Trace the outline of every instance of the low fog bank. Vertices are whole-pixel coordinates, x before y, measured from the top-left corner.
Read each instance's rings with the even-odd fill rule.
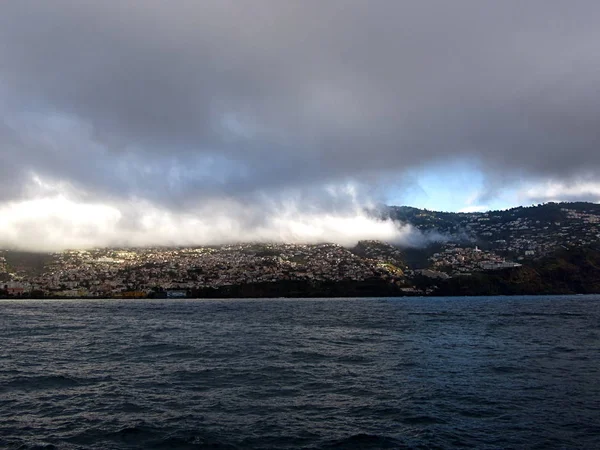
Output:
[[[421,247],[433,240],[444,240],[443,236],[434,233],[424,234],[411,225],[376,216],[360,205],[353,205],[328,211],[322,208],[311,208],[292,203],[267,207],[231,199],[205,202],[184,212],[165,209],[144,201],[115,204],[77,202],[64,196],[53,197],[0,204],[0,248],[40,252],[50,252],[68,249],[85,249],[103,247],[194,246],[255,242],[268,243],[294,243],[299,244],[334,243],[349,247],[361,240],[378,240],[404,247]]]

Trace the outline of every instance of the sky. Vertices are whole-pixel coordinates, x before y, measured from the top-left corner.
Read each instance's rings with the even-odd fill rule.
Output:
[[[479,211],[552,201],[600,201],[600,4],[596,1],[516,0],[419,0],[398,2],[390,0],[255,0],[251,2],[228,0],[110,0],[83,2],[76,0],[9,0],[0,3],[0,246],[42,250],[111,245],[183,245],[251,241],[337,242],[347,246],[359,239],[381,239],[407,244],[420,238],[412,227],[374,219],[363,211],[381,204],[401,204],[447,211]]]

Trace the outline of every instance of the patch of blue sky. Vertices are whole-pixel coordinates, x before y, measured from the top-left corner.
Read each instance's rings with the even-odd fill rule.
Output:
[[[410,181],[407,185],[388,193],[388,204],[405,205],[432,210],[457,212],[459,211],[472,212],[510,208],[516,205],[515,190],[508,188],[499,192],[492,198],[483,203],[478,200],[485,187],[485,175],[473,164],[463,162],[459,163],[430,166],[411,171],[408,175]]]

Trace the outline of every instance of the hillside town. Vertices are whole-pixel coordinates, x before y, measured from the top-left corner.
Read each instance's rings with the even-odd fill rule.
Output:
[[[417,287],[419,279],[446,280],[456,277],[468,277],[475,274],[518,268],[560,249],[579,248],[600,242],[600,212],[595,204],[559,205],[550,204],[537,207],[485,213],[438,213],[425,210],[407,209],[411,216],[407,220],[424,233],[434,229],[444,238],[420,249],[408,249],[377,241],[360,241],[353,249],[334,244],[295,244],[255,243],[189,248],[136,248],[73,250],[50,254],[37,254],[0,250],[0,296],[9,297],[29,296],[86,298],[91,297],[186,297],[198,289],[219,289],[224,287],[277,282],[331,283],[375,281],[395,286],[400,294],[425,294],[433,290]],[[409,253],[422,255],[421,262],[417,263],[408,257]]]
[[[447,242],[460,244],[473,248],[477,245],[483,250],[489,250],[505,257],[519,261],[545,256],[560,248],[580,247],[596,243],[600,238],[600,205],[592,203],[549,203],[527,208],[521,207],[503,211],[493,211],[481,213],[445,213],[405,207],[391,207],[390,212],[391,217],[411,224],[426,233],[433,231],[446,237]]]
[[[460,247],[455,244],[450,244],[441,252],[437,252],[430,258],[432,268],[447,273],[452,276],[469,275],[473,272],[485,270],[498,270],[522,266],[520,263],[509,261],[493,252],[480,250],[476,245],[474,248],[466,248]]]
[[[11,273],[4,287],[10,295],[17,296],[35,291],[46,296],[71,297],[145,297],[158,292],[164,292],[170,296],[185,296],[189,290],[200,287],[218,288],[223,286],[291,280],[323,281],[364,280],[375,277],[399,283],[403,278],[403,269],[376,255],[366,258],[354,254],[350,250],[334,244],[310,245],[275,244],[240,244],[210,247],[169,249],[159,248],[133,249],[106,249],[71,251],[51,255],[42,273],[32,276],[24,272]]]

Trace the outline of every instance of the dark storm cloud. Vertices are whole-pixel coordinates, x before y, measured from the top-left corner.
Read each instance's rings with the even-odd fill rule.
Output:
[[[474,157],[493,179],[502,180],[506,173],[565,180],[582,172],[594,176],[600,167],[600,27],[600,4],[595,1],[417,1],[413,2],[346,0],[266,1],[126,1],[3,1],[0,7],[0,169],[2,197],[17,197],[29,174],[69,183],[81,191],[110,198],[139,197],[175,206],[207,196],[245,196],[356,179],[375,185],[383,177],[432,162]]]

